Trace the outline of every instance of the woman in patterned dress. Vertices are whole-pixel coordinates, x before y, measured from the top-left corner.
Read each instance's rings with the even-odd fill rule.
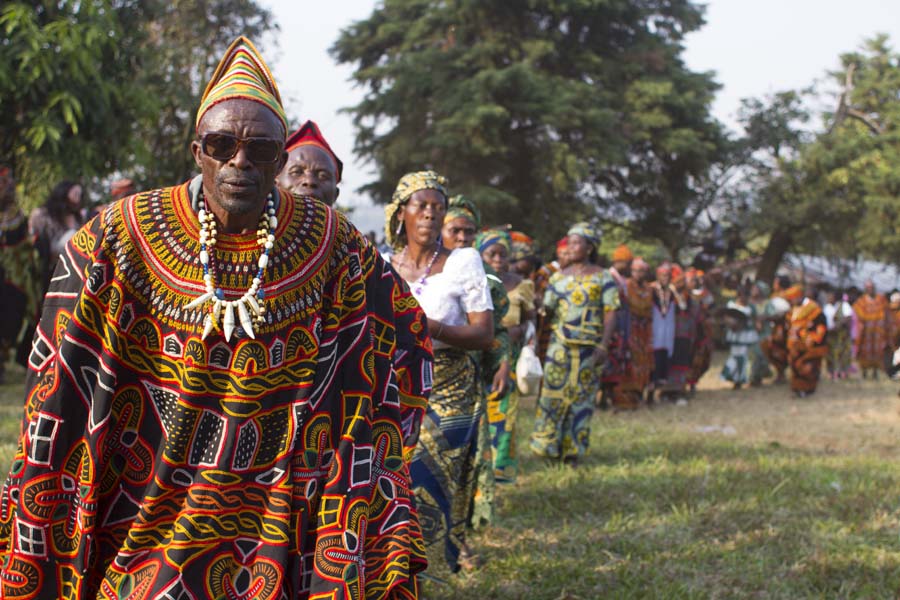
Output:
[[[886,354],[890,346],[892,321],[891,315],[888,308],[888,302],[884,295],[877,293],[872,280],[866,280],[863,293],[852,306],[860,324],[860,328],[856,344],[856,355],[858,364],[864,380],[870,372],[873,379],[877,379],[879,370],[884,370],[886,363]]]
[[[410,468],[420,521],[431,564],[442,558],[452,572],[460,569],[460,553],[470,554],[465,543],[465,532],[476,479],[478,430],[481,413],[476,364],[468,351],[489,349],[493,338],[492,305],[480,254],[472,248],[445,249],[440,241],[440,235],[448,205],[446,179],[431,170],[407,174],[400,180],[386,211],[386,231],[388,242],[398,251],[390,258],[394,267],[408,284],[428,318],[428,328],[434,343],[434,379],[432,392]]]
[[[633,260],[631,266],[631,276],[627,281],[625,295],[629,313],[629,329],[628,342],[629,358],[622,377],[613,390],[613,403],[615,407],[635,408],[642,404],[644,393],[649,384],[654,364],[652,348],[652,314],[653,300],[652,291],[647,281],[650,266],[639,256]]]
[[[482,232],[476,237],[475,244],[485,262],[498,274],[509,299],[509,308],[502,322],[509,334],[511,362],[515,363],[521,350],[527,325],[534,319],[534,282],[510,270],[509,256],[512,250],[511,238],[507,232],[495,229]],[[488,395],[487,407],[493,451],[494,474],[498,481],[511,481],[515,479],[517,470],[515,439],[515,427],[518,408],[518,391],[510,388],[503,392],[499,390],[493,391]]]
[[[600,385],[599,367],[605,360],[615,317],[614,311],[619,308],[619,294],[615,283],[610,274],[595,264],[597,246],[600,240],[599,232],[586,223],[578,223],[568,231],[569,265],[552,276],[545,293],[542,309],[551,329],[551,336],[544,365],[544,380],[538,403],[534,431],[531,437],[531,447],[536,454],[574,467],[587,451],[595,397]]]

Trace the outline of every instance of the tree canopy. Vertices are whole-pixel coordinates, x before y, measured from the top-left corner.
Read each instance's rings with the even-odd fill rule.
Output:
[[[472,0],[384,0],[369,17],[345,29],[331,50],[339,62],[355,64],[354,81],[365,89],[365,98],[351,108],[356,128],[356,152],[374,164],[378,177],[363,188],[379,202],[388,199],[399,177],[408,171],[431,167],[449,176],[454,191],[465,193],[479,201],[489,222],[507,222],[535,233],[545,242],[556,238],[571,222],[588,217],[623,224],[639,235],[655,237],[675,251],[685,243],[684,214],[694,211],[709,169],[727,142],[708,109],[717,87],[710,74],[690,72],[680,58],[683,36],[703,25],[701,6],[687,0],[526,1]]]
[[[250,0],[174,0],[97,0],[90,2],[40,0],[7,2],[0,11],[0,96],[4,99],[0,116],[0,161],[14,165],[30,204],[36,204],[60,178],[88,180],[127,170],[141,186],[168,184],[186,179],[193,169],[187,145],[193,134],[193,116],[206,82],[223,51],[235,36],[242,33],[257,38],[274,27],[271,14]]]

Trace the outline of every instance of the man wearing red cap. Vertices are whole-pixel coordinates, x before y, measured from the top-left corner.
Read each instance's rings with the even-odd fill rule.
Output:
[[[277,185],[297,196],[317,199],[332,207],[339,194],[338,185],[341,179],[343,165],[322,135],[317,125],[312,121],[307,121],[287,138],[285,149],[288,153],[288,160],[276,179]]]

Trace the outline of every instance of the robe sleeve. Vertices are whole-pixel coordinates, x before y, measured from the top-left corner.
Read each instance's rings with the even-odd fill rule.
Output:
[[[51,280],[29,358],[24,415],[16,453],[0,499],[0,597],[40,599],[94,596],[96,581],[89,573],[95,561],[95,531],[101,508],[98,493],[102,431],[102,425],[91,423],[92,408],[111,382],[100,359],[104,333],[100,304],[94,290],[108,268],[101,258],[102,220],[98,216],[77,232],[67,244]]]

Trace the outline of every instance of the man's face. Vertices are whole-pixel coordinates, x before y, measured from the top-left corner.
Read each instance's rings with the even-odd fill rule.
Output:
[[[622,275],[626,277],[629,273],[630,265],[630,260],[617,260],[613,262],[613,268]]]
[[[874,296],[875,294],[875,287],[873,282],[871,281],[866,281],[864,285],[864,288],[867,295]]]
[[[193,141],[191,147],[195,160],[202,173],[203,186],[206,198],[215,212],[217,207],[234,216],[258,215],[263,208],[267,196],[274,186],[275,177],[285,163],[287,156],[283,149],[275,162],[252,162],[246,145],[241,145],[233,156],[226,160],[217,160],[203,152],[200,141]],[[199,138],[209,133],[223,133],[239,138],[262,138],[279,141],[283,148],[284,132],[281,122],[272,111],[257,102],[241,99],[235,99],[222,102],[212,107],[203,117],[198,128]]]
[[[637,281],[641,282],[646,281],[647,275],[647,267],[641,263],[637,265],[632,265],[631,268],[632,277]]]
[[[332,207],[339,194],[337,183],[336,166],[330,154],[320,147],[308,143],[297,147],[289,152],[287,162],[277,178],[278,185],[296,195],[303,197],[315,198]]]
[[[467,248],[472,246],[476,235],[476,225],[464,217],[457,217],[447,221],[443,226],[441,234],[443,244],[447,249]]]
[[[661,286],[667,286],[671,281],[671,270],[667,268],[663,269],[657,270],[657,279]]]

